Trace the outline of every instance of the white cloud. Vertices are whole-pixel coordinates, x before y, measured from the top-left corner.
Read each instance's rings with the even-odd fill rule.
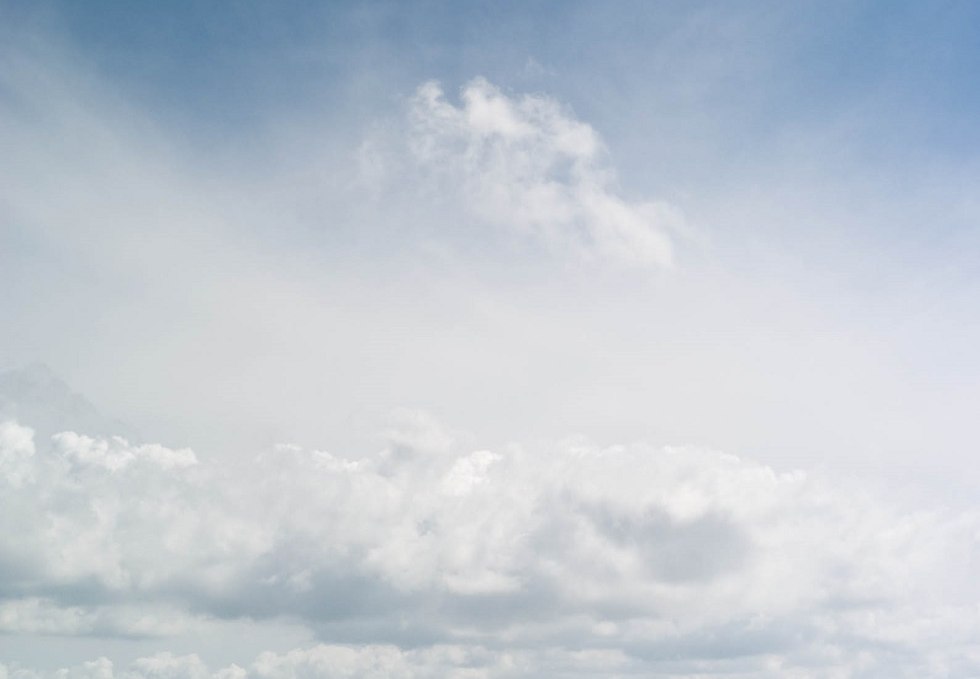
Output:
[[[55,446],[64,457],[81,466],[88,465],[102,467],[110,471],[119,471],[134,463],[145,462],[156,465],[164,469],[182,468],[197,464],[196,455],[189,449],[171,450],[158,444],[132,445],[124,438],[115,436],[108,439],[102,438],[96,439],[70,431],[56,434],[53,438]]]
[[[442,194],[457,196],[464,210],[489,223],[514,228],[544,239],[554,247],[572,250],[587,258],[597,257],[632,265],[670,265],[673,256],[669,233],[683,223],[679,210],[665,202],[632,202],[616,194],[614,174],[603,162],[603,145],[590,125],[577,120],[553,99],[538,95],[511,97],[480,77],[463,87],[460,106],[449,102],[437,83],[422,84],[412,101],[409,143],[415,161]],[[367,170],[377,180],[377,154],[370,155]]]
[[[137,659],[127,667],[116,668],[112,662],[104,658],[49,673],[0,664],[0,679],[257,679],[483,679],[526,676],[529,670],[538,668],[552,676],[577,676],[581,673],[596,672],[609,677],[625,676],[637,668],[634,661],[618,650],[571,651],[559,649],[540,651],[518,650],[502,653],[481,646],[439,645],[418,649],[404,649],[388,644],[347,645],[320,644],[281,652],[262,652],[244,667],[234,664],[215,670],[211,669],[195,654],[181,655],[165,652]]]
[[[480,676],[539,676],[554,649],[575,648],[587,654],[619,653],[628,667],[664,667],[670,657],[679,676],[707,667],[730,672],[748,661],[751,673],[778,666],[781,672],[807,666],[893,668],[900,647],[903,666],[919,668],[968,661],[977,650],[967,630],[980,621],[975,605],[980,518],[972,514],[935,511],[906,512],[873,496],[706,450],[626,446],[603,448],[575,441],[543,447],[466,451],[425,415],[414,412],[377,455],[357,459],[282,445],[245,464],[227,466],[180,451],[66,433],[55,435],[49,445],[34,440],[30,429],[9,422],[0,429],[0,459],[31,465],[4,480],[5,513],[0,522],[4,587],[0,623],[7,633],[153,636],[207,624],[208,618],[283,618],[301,621],[325,638],[370,640],[424,648],[484,649]],[[280,676],[369,676],[372,671],[395,676],[430,676],[403,665],[413,652],[389,649],[366,658],[346,647],[319,647],[315,652],[262,656],[251,673]],[[139,668],[138,676],[206,676],[171,659]],[[500,669],[515,652],[527,664]],[[570,668],[586,659],[563,655]]]
[[[49,599],[29,597],[18,599],[0,601],[0,633],[19,634],[60,635],[65,636],[90,635],[136,637],[163,637],[203,628],[202,621],[166,605],[147,604],[143,605],[117,604],[89,606],[59,604]]]
[[[0,422],[0,471],[4,476],[7,484],[16,487],[33,480],[31,458],[36,453],[33,440],[34,434],[32,429],[20,426],[13,422]]]

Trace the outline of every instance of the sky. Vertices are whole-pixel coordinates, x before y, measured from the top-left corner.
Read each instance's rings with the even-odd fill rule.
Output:
[[[0,3],[0,679],[399,677],[967,677],[980,675],[978,464],[980,184],[980,6],[969,2],[340,2]]]

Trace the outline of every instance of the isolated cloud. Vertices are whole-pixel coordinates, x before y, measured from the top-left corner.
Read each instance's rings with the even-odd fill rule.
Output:
[[[614,172],[603,163],[603,143],[591,126],[576,119],[554,99],[538,95],[510,97],[484,79],[476,78],[463,87],[459,106],[448,101],[439,85],[431,81],[419,87],[411,103],[409,141],[413,159],[441,194],[457,197],[463,209],[489,223],[516,229],[541,238],[554,247],[573,250],[581,256],[637,265],[669,265],[673,259],[669,232],[681,223],[680,211],[665,202],[631,202],[616,193]],[[365,163],[366,172],[377,175],[377,163]]]
[[[705,671],[756,673],[865,668],[870,673],[973,662],[977,649],[968,632],[977,622],[978,516],[936,512],[905,513],[866,495],[710,451],[632,446],[601,448],[579,442],[496,450],[462,450],[432,420],[416,414],[390,432],[390,443],[376,455],[358,459],[283,445],[234,468],[181,451],[65,432],[38,442],[29,428],[9,422],[0,426],[3,495],[0,624],[6,633],[164,635],[218,618],[283,618],[301,621],[335,646],[261,657],[248,673],[257,676],[431,676],[416,666],[422,656],[451,652],[481,659],[449,663],[465,676],[565,676],[594,654],[632,669],[671,667],[678,676]],[[211,676],[182,666],[167,676]],[[447,676],[443,660],[430,675]]]

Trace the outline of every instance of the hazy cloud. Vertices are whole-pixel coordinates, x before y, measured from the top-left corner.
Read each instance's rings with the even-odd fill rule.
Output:
[[[524,231],[560,249],[569,249],[587,258],[595,257],[636,265],[669,265],[673,259],[670,232],[682,223],[681,213],[666,202],[632,202],[617,194],[613,170],[604,162],[604,148],[597,133],[551,98],[540,95],[509,96],[483,78],[475,78],[462,89],[459,106],[448,100],[438,83],[430,82],[419,87],[410,104],[409,146],[415,162],[442,193],[457,196],[465,210],[488,223]],[[377,174],[376,161],[365,165],[372,177]]]

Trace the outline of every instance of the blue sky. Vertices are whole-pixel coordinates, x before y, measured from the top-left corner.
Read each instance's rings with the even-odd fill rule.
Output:
[[[942,201],[945,181],[967,182],[975,172],[977,87],[977,8],[971,3],[861,3],[618,3],[602,9],[590,3],[530,3],[512,6],[439,4],[242,3],[229,7],[181,3],[156,6],[67,4],[6,8],[15,19],[53,35],[55,43],[80,57],[188,145],[237,158],[244,147],[261,149],[284,123],[314,120],[337,123],[327,134],[348,135],[357,122],[396,109],[420,81],[435,78],[453,90],[478,73],[507,90],[549,92],[602,132],[626,190],[636,194],[744,191],[758,174],[764,182],[803,172],[815,201],[852,201],[857,210],[873,210],[885,192],[895,199]],[[891,257],[901,260],[907,247],[924,256],[954,257],[969,226],[954,207],[924,234],[917,224],[883,225],[889,218],[871,214],[839,237],[844,249],[854,237],[870,250],[883,242],[901,249]]]
[[[980,405],[977,134],[980,7],[970,2],[110,3],[0,3],[0,478],[7,519],[0,519],[0,675],[36,678],[67,667],[84,676],[369,676],[528,676],[974,676],[980,669],[976,622],[976,408]]]
[[[922,144],[951,157],[970,149],[971,114],[977,103],[976,7],[971,3],[737,3],[720,7],[711,3],[619,3],[600,9],[589,3],[525,3],[509,6],[445,3],[288,3],[275,5],[248,2],[227,6],[181,3],[153,6],[57,3],[5,8],[15,20],[52,29],[111,77],[157,106],[189,123],[259,124],[284,110],[305,109],[328,98],[336,111],[366,105],[351,93],[382,100],[420,80],[437,77],[454,88],[478,72],[506,87],[521,86],[529,75],[548,76],[548,86],[588,119],[635,142],[647,134],[634,112],[638,105],[658,124],[694,114],[716,131],[715,144],[737,140],[755,147],[760,137],[771,144],[774,132],[797,126],[818,126],[858,105],[873,120],[854,141],[879,153],[914,151]],[[544,73],[526,74],[527,60],[537,61]],[[708,108],[720,107],[727,116],[706,118]],[[701,83],[686,78],[691,73],[703,75]]]

